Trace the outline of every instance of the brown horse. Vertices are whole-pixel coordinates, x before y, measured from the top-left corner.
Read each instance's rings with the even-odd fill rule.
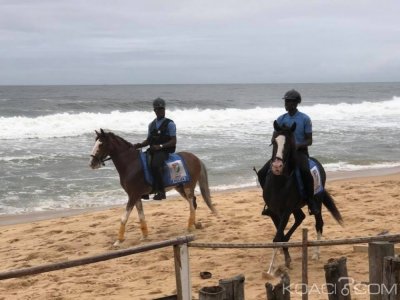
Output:
[[[140,219],[142,235],[144,239],[148,236],[148,230],[141,200],[141,196],[150,193],[152,189],[151,185],[146,183],[143,168],[140,159],[140,150],[134,149],[133,145],[122,138],[111,132],[106,132],[100,128],[100,133],[96,131],[96,141],[91,154],[90,167],[94,169],[100,168],[108,158],[112,160],[120,176],[120,183],[122,187],[128,195],[128,200],[125,213],[122,215],[121,220],[118,239],[113,245],[118,245],[124,241],[125,227],[130,214],[135,205]],[[207,173],[205,165],[198,157],[191,153],[187,152],[180,152],[178,153],[183,159],[187,167],[190,177],[190,181],[186,183],[171,187],[170,189],[175,188],[180,194],[184,198],[189,202],[190,208],[190,214],[188,222],[188,231],[192,231],[195,229],[196,221],[195,211],[197,204],[194,190],[198,181],[201,193],[205,202],[211,211],[216,215],[216,211],[211,200]]]

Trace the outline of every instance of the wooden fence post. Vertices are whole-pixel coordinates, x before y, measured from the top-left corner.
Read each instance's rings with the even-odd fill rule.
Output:
[[[243,274],[239,274],[239,275],[226,279],[220,279],[219,282],[219,286],[222,286],[225,290],[225,296],[224,300],[243,300],[245,299],[244,294],[244,284],[245,278]]]
[[[289,276],[286,272],[281,275],[281,279],[279,283],[278,284],[274,286],[270,283],[268,281],[265,285],[267,294],[267,300],[290,300],[290,278]]]
[[[369,290],[370,300],[382,300],[382,296],[381,289],[383,281],[383,271],[384,257],[389,256],[394,256],[394,244],[389,242],[370,242],[368,245],[369,267]]]
[[[190,270],[189,259],[188,248],[187,244],[183,244],[179,245],[173,245],[174,252],[175,272],[176,277],[177,295],[178,300],[192,299],[191,290],[191,283]]]
[[[302,300],[308,300],[308,230],[307,228],[303,228],[302,235]]]
[[[329,300],[351,300],[350,288],[348,280],[348,275],[346,263],[346,257],[342,257],[339,259],[329,259],[327,264],[324,265],[328,297]]]
[[[204,287],[200,289],[199,294],[199,300],[225,300],[225,289],[221,286],[211,286],[207,287]],[[191,298],[187,298],[188,300],[193,299]]]
[[[383,283],[381,287],[382,300],[400,300],[400,257],[384,257],[383,276]]]

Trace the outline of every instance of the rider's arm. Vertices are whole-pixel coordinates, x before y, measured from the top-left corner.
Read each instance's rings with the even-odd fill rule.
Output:
[[[163,144],[162,143],[162,148],[168,148],[175,147],[177,142],[177,140],[176,136],[173,136],[169,141]]]
[[[176,126],[174,122],[173,121],[168,124],[168,133],[170,137],[170,140],[162,145],[163,148],[170,148],[175,147],[177,143],[176,132]]]
[[[136,149],[148,146],[149,144],[149,140],[147,139],[142,142],[140,143],[137,143],[133,145],[135,149]]]
[[[307,147],[312,145],[312,133],[305,133],[305,138],[304,143],[298,144],[296,145],[297,149],[302,149],[307,148]]]

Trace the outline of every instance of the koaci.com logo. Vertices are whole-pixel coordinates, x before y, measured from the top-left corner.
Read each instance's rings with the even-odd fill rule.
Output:
[[[320,285],[314,284],[310,285],[300,284],[292,284],[283,286],[283,293],[302,294],[324,294],[331,295],[331,294],[347,296],[351,293],[357,295],[397,295],[398,284],[394,284],[390,286],[386,286],[385,284],[377,284],[360,283],[356,283],[354,279],[350,277],[340,277],[338,280],[338,284],[325,283]]]

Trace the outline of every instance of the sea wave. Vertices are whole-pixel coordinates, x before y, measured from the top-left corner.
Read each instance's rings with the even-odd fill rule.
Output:
[[[64,113],[35,117],[31,118],[19,116],[0,118],[0,139],[60,138],[65,137],[75,137],[90,133],[99,128],[106,128],[115,131],[143,134],[147,133],[148,122],[154,118],[154,112],[135,111],[123,112],[117,110],[109,113],[94,113],[84,112],[76,114]],[[282,113],[282,108],[274,107],[256,107],[245,109],[232,108],[220,109],[176,109],[167,111],[167,116],[174,120],[180,132],[190,134],[199,130],[206,134],[228,130],[247,134],[255,129],[272,123],[274,119]],[[301,110],[310,115],[314,122],[320,122],[322,127],[329,123],[329,128],[345,126],[368,128],[375,127],[385,127],[400,128],[398,117],[400,113],[400,97],[395,97],[391,100],[379,102],[366,102],[355,104],[341,103],[333,105],[321,104],[301,107]]]

